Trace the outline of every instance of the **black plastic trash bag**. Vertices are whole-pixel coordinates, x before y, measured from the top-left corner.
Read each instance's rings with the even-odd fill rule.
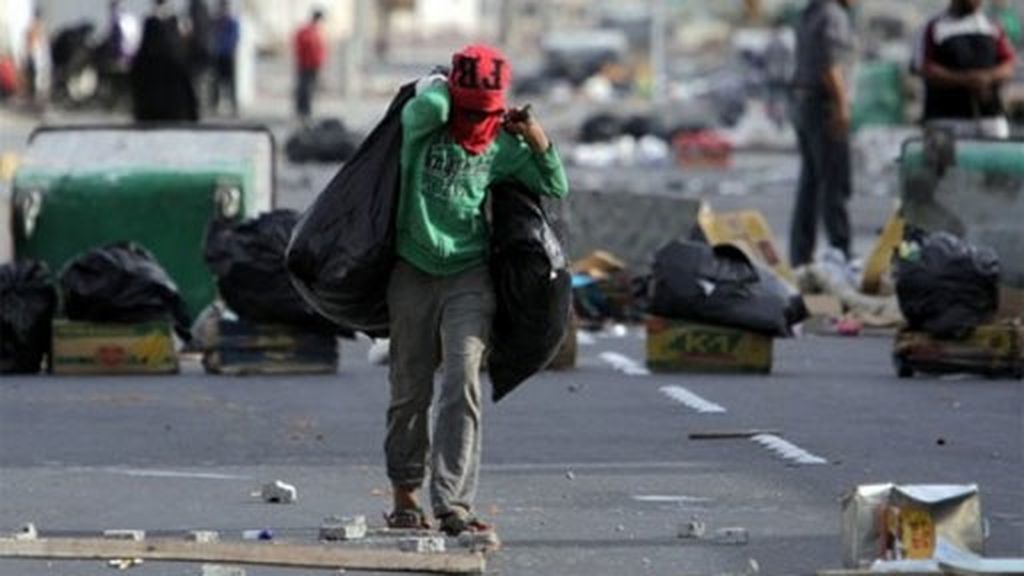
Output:
[[[241,318],[256,323],[282,324],[306,328],[317,331],[333,331],[333,325],[310,307],[293,286],[285,264],[285,253],[294,228],[299,219],[299,213],[293,210],[277,210],[243,222],[217,219],[208,226],[204,243],[204,259],[216,278],[219,294],[231,310]]]
[[[653,291],[650,312],[658,316],[743,329],[774,336],[788,336],[792,334],[791,323],[801,316],[796,299],[780,291],[779,284],[772,281],[763,281],[756,267],[739,248],[729,245],[710,246],[694,242],[674,241],[660,249],[656,254],[653,269]]]
[[[187,342],[190,338],[190,320],[184,303],[174,282],[148,250],[133,243],[116,243],[104,247],[91,250],[68,262],[60,274],[60,282],[64,311],[69,319],[89,322],[130,323],[160,320],[173,320],[176,333]]]
[[[289,137],[285,144],[285,153],[289,161],[296,163],[316,162],[329,163],[338,163],[347,161],[355,152],[359,143],[357,136],[347,130],[343,123],[337,119],[326,119],[312,126],[300,128]]]
[[[403,87],[392,102],[384,118],[362,144],[354,156],[338,173],[303,216],[294,231],[286,254],[287,266],[296,287],[308,303],[322,315],[344,328],[361,331],[373,337],[382,337],[388,334],[387,286],[395,260],[395,220],[400,182],[399,159],[402,133],[401,109],[414,94],[413,84]]]
[[[493,212],[490,268],[497,304],[487,365],[493,387],[492,398],[497,402],[534,374],[546,368],[557,353],[569,329],[572,298],[571,276],[563,251],[538,199],[514,184],[492,186],[490,193]]]
[[[51,343],[51,325],[57,302],[57,291],[46,263],[35,261],[24,261],[0,266],[0,373],[8,374],[13,373],[30,374],[39,372],[44,356],[48,355]]]
[[[896,291],[900,307],[911,329],[921,330],[940,338],[962,338],[967,336],[977,327],[990,321],[998,308],[1000,267],[998,257],[992,249],[973,246],[951,234],[943,232],[930,234],[914,229],[907,231],[904,244],[895,258]]]

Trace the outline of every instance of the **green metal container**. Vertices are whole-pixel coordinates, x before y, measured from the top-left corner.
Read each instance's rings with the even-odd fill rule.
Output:
[[[184,128],[78,127],[57,129],[48,128],[35,133],[13,182],[15,258],[44,260],[56,271],[68,261],[86,250],[119,241],[134,241],[150,250],[175,281],[193,317],[215,299],[215,282],[202,257],[202,243],[206,227],[214,217],[248,218],[273,208],[274,148],[272,137],[264,129],[236,128]]]
[[[866,126],[879,125],[899,125],[905,123],[904,71],[900,64],[889,62],[867,62],[858,67],[855,82],[856,86],[855,97],[852,107],[852,125],[855,130]]]

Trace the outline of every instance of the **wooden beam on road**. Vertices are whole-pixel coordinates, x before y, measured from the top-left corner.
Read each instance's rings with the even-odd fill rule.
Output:
[[[273,566],[277,567],[357,571],[438,573],[445,574],[482,574],[485,569],[485,561],[482,555],[473,553],[415,553],[386,550],[342,548],[338,546],[293,544],[269,542],[248,543],[228,542],[199,543],[167,538],[138,541],[129,541],[89,538],[53,538],[33,540],[0,539],[0,558],[64,560],[98,560],[139,559],[150,561]]]

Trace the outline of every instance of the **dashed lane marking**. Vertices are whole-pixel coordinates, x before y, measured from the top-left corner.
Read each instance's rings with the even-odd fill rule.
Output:
[[[813,465],[828,464],[827,460],[819,456],[813,454],[778,436],[771,434],[761,434],[752,437],[751,440],[763,446],[783,459],[797,464],[806,465]]]
[[[707,414],[720,413],[725,413],[726,409],[720,405],[705,399],[685,388],[676,385],[665,386],[660,389],[662,393],[674,400],[683,404],[699,413]]]

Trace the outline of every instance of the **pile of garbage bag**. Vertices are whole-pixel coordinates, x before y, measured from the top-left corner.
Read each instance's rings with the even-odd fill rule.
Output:
[[[743,329],[772,336],[787,337],[792,335],[792,326],[804,320],[807,314],[802,299],[774,276],[769,269],[756,267],[743,251],[731,244],[721,244],[713,247],[706,244],[686,241],[673,241],[656,252],[653,270],[650,312],[658,316]]]
[[[900,307],[911,329],[921,330],[940,338],[962,338],[967,336],[977,327],[990,321],[998,309],[1000,268],[998,256],[989,248],[974,246],[951,234],[944,232],[929,233],[909,228],[895,260],[896,289]]]
[[[204,258],[217,280],[218,292],[229,308],[241,318],[256,323],[284,324],[319,331],[331,331],[334,326],[310,307],[294,287],[285,265],[285,252],[300,214],[292,210],[277,210],[261,215],[255,219],[240,222],[223,219],[214,220],[208,227],[204,244]]]
[[[174,282],[150,252],[137,244],[125,242],[112,244],[85,252],[67,263],[59,276],[64,314],[71,320],[94,322],[133,323],[160,320],[173,320],[176,333],[184,340],[189,341],[191,322],[184,302]]]
[[[57,305],[57,292],[49,269],[45,263],[36,261],[24,261],[0,265],[0,373],[7,374],[17,373],[28,374],[39,372],[44,358],[50,351],[52,319]]]
[[[331,163],[339,163],[348,161],[354,154],[359,144],[359,139],[357,135],[349,131],[339,119],[326,119],[310,126],[303,126],[289,136],[285,145],[285,155],[291,163],[306,163],[310,162]]]

